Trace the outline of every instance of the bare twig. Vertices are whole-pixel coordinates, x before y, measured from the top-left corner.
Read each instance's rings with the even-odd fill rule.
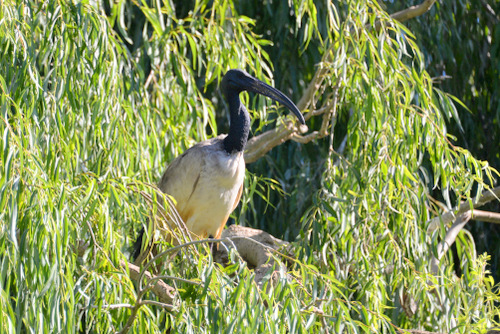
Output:
[[[441,75],[443,76],[432,77],[431,79],[433,84],[437,84],[441,83],[445,80],[452,79],[452,76],[446,75]]]
[[[158,276],[155,276],[148,280],[148,285],[150,285],[155,282],[161,280],[170,280],[182,282],[194,285],[198,285],[198,286],[202,285],[202,283],[178,277],[166,275],[162,275]]]

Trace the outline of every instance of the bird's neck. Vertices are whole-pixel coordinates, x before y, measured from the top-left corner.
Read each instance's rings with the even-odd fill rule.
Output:
[[[224,148],[227,153],[230,154],[243,151],[247,142],[250,128],[250,119],[247,111],[241,102],[239,97],[239,93],[235,92],[231,92],[227,97],[230,113],[230,126],[228,135],[224,140]]]

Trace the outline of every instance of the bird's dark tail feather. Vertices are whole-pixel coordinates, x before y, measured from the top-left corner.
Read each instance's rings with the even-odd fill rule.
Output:
[[[135,262],[141,253],[142,247],[143,237],[145,233],[145,231],[144,227],[142,227],[136,240],[133,245],[133,248],[131,256],[132,256],[132,262]]]

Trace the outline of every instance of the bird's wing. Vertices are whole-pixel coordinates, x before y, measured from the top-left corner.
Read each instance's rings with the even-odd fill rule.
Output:
[[[231,212],[235,210],[238,205],[242,195],[242,192],[244,183],[242,183],[238,192],[238,194],[236,198],[232,209]]]
[[[184,209],[184,205],[188,203],[191,196],[195,190],[198,183],[203,166],[204,159],[200,156],[203,153],[198,150],[191,149],[197,146],[196,145],[189,149],[171,163],[163,175],[159,184],[159,188],[164,192],[174,197],[174,198],[178,204],[177,208],[181,217],[185,218],[183,213]]]
[[[226,135],[219,135],[218,137],[197,143],[175,159],[169,166],[163,175],[159,183],[159,188],[164,192],[174,197],[177,203],[177,210],[185,222],[190,215],[189,208],[190,198],[196,190],[208,156],[212,155],[214,151],[222,150],[222,142]]]
[[[242,193],[244,170],[244,161],[241,155],[230,156],[223,153],[223,135],[210,140],[198,143],[172,162],[162,177],[159,187],[162,191],[174,197],[177,203],[176,208],[189,230],[197,236],[219,236],[230,214],[238,204]]]

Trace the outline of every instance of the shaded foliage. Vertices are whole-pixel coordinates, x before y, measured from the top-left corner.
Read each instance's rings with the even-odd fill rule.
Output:
[[[460,123],[451,122],[447,125],[456,138],[457,143],[471,151],[476,158],[488,161],[495,168],[500,169],[500,97],[500,3],[496,1],[483,1],[464,1],[459,3],[437,2],[429,13],[406,23],[409,29],[419,37],[416,41],[425,57],[427,70],[439,88],[460,98],[466,108],[458,103],[456,107],[460,116]],[[500,242],[500,225],[477,222],[468,226],[473,234],[479,253],[486,252],[492,256],[491,268],[497,280],[500,278],[500,250],[497,246]],[[403,9],[401,2],[386,2],[388,13]],[[492,203],[487,208],[492,211],[500,212],[500,203]],[[419,0],[403,4],[406,6],[419,3]]]

